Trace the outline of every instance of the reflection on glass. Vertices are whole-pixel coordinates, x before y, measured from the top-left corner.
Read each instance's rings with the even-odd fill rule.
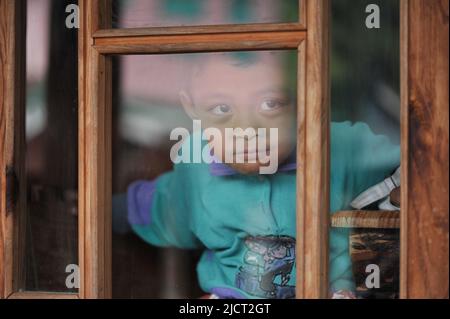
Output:
[[[67,276],[74,273],[75,267],[68,265],[76,265],[78,261],[77,230],[77,49],[77,31],[64,28],[65,6],[74,1],[46,0],[27,0],[27,71],[26,134],[27,146],[26,155],[27,189],[26,240],[25,249],[25,282],[19,284],[22,289],[34,291],[49,291],[76,292],[75,281],[70,279],[66,282]],[[65,272],[70,268],[69,274]]]
[[[399,193],[399,176],[396,170],[400,164],[399,91],[399,1],[393,0],[380,2],[380,29],[370,29],[366,27],[366,7],[374,1],[364,0],[332,0],[332,94],[331,101],[333,122],[331,128],[331,212],[343,211],[333,217],[334,224],[340,226],[331,228],[330,239],[330,263],[337,262],[342,266],[338,269],[330,269],[330,287],[336,298],[398,298],[399,286],[399,231],[398,227]],[[362,209],[371,211],[357,216],[352,211]]]
[[[276,23],[299,22],[299,0],[285,0],[281,1],[273,0],[162,0],[115,0],[113,3],[113,26],[119,28],[172,26],[235,24],[262,23]]]
[[[291,298],[295,295],[296,135],[296,51],[248,52],[117,57],[113,64],[116,84],[119,88],[114,98],[113,187],[113,297],[181,297],[198,298],[202,296],[238,297]]]

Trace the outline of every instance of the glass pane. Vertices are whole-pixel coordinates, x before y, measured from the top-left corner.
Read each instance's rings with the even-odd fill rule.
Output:
[[[297,51],[263,51],[259,52],[209,53],[116,57],[113,64],[115,92],[113,107],[114,136],[113,147],[113,297],[132,298],[152,297],[159,298],[199,298],[207,294],[214,294],[220,297],[246,297],[293,298],[295,293],[296,139],[296,78]]]
[[[350,293],[359,298],[397,298],[399,291],[399,211],[398,175],[392,176],[400,164],[400,155],[399,40],[399,0],[383,1],[376,5],[367,0],[332,0],[332,78],[331,171],[331,212],[345,211],[333,216],[334,226],[330,234],[330,285],[337,298],[350,297]],[[369,210],[355,217],[354,210]],[[375,189],[368,189],[376,185]]]
[[[115,0],[113,3],[113,27],[120,28],[175,26],[208,25],[233,24],[266,23],[276,23],[299,22],[299,0],[229,0],[225,1],[221,0]]]
[[[74,265],[78,264],[77,227],[77,89],[77,30],[65,28],[65,7],[75,1],[47,0],[27,0],[27,33],[26,134],[27,148],[26,153],[27,201],[25,259],[25,282],[19,284],[23,289],[31,291],[51,291],[72,292],[76,291],[74,278]]]

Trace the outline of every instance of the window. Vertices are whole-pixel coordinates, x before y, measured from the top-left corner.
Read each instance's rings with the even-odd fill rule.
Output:
[[[296,110],[291,122],[295,128],[296,159],[295,188],[295,220],[288,223],[296,232],[296,243],[288,238],[260,238],[241,242],[249,251],[271,247],[271,257],[295,255],[295,266],[296,278],[276,274],[258,286],[272,297],[295,292],[295,298],[327,298],[329,294],[330,225],[338,225],[342,220],[329,217],[333,193],[329,191],[333,158],[330,119],[348,119],[344,81],[329,82],[340,72],[339,63],[351,64],[351,57],[339,54],[347,48],[334,42],[330,32],[344,32],[348,37],[346,44],[359,37],[333,26],[342,8],[353,5],[360,16],[364,1],[323,0],[279,1],[229,1],[225,7],[222,1],[143,1],[79,0],[80,30],[49,27],[54,23],[64,24],[65,14],[52,15],[72,1],[40,0],[42,11],[28,10],[37,0],[0,0],[0,149],[1,189],[0,200],[0,297],[5,298],[24,298],[197,297],[201,293],[193,273],[198,258],[209,258],[197,251],[186,252],[152,249],[124,231],[124,223],[114,211],[131,182],[139,178],[151,179],[171,169],[170,144],[161,142],[161,135],[192,122],[183,102],[183,85],[195,69],[196,61],[211,61],[218,70],[238,71],[229,67],[230,60],[262,59],[274,67],[262,71],[245,62],[247,71],[287,75],[277,103],[265,99],[257,105],[272,108],[295,101]],[[448,171],[448,119],[448,84],[448,59],[447,24],[436,17],[448,15],[448,6],[426,0],[410,1],[400,0],[400,62],[400,75],[396,71],[381,79],[393,84],[393,96],[400,91],[401,136],[392,136],[401,142],[402,181],[400,219],[400,298],[448,295],[448,231],[448,205],[448,178],[441,171]],[[26,18],[51,17],[41,46],[26,42]],[[216,116],[230,113],[234,104],[213,101],[206,110]],[[151,267],[158,277],[145,277],[143,285],[136,284],[145,267]],[[235,279],[242,285],[243,272],[259,264],[249,263]],[[47,50],[46,58],[33,65],[31,61],[40,57],[40,50]],[[175,285],[163,285],[165,276],[176,279]],[[387,16],[394,17],[398,11],[393,3]],[[398,41],[393,37],[392,56],[396,56]],[[79,290],[62,279],[76,283],[79,274]],[[64,59],[51,55],[64,49]],[[436,30],[433,40],[425,30]],[[384,97],[388,95],[386,86],[380,85]],[[350,97],[366,98],[362,91]],[[423,184],[423,174],[433,177]],[[282,291],[274,289],[277,285],[288,288]],[[151,284],[159,288],[152,290],[146,287]],[[338,99],[337,108],[329,104]],[[212,85],[207,78],[202,86]],[[447,143],[432,143],[435,138]],[[79,68],[74,67],[76,53]],[[187,265],[180,271],[180,261]],[[170,226],[174,220],[162,221]],[[261,252],[249,256],[256,259]],[[151,12],[160,13],[156,19]],[[289,72],[281,72],[287,65]]]
[[[148,1],[138,0],[121,0],[117,1],[113,1],[113,27],[118,28],[163,27],[178,26],[240,24],[295,23],[299,22],[299,0],[278,1],[272,0],[217,1],[203,0],[177,0],[173,1],[155,0]]]
[[[77,117],[78,109],[77,86],[72,85],[77,81],[77,32],[71,29],[55,27],[64,24],[65,16],[61,14],[68,2],[58,2],[43,0],[27,1],[27,62],[26,72],[27,76],[26,97],[26,150],[25,154],[27,194],[27,210],[24,225],[26,236],[24,252],[25,274],[24,282],[20,288],[27,291],[77,292],[73,284],[66,285],[66,277],[72,272],[68,271],[78,264],[78,242],[77,194],[78,164],[76,143],[78,134]]]
[[[221,52],[118,56],[113,59],[112,76],[120,74],[113,104],[112,153],[113,162],[112,289],[112,297],[199,298],[202,294],[198,281],[205,290],[216,291],[228,281],[236,282],[240,289],[251,296],[274,298],[295,297],[294,259],[295,255],[296,167],[295,161],[297,97],[297,50],[259,51]],[[278,140],[277,155],[273,149],[258,158],[269,159],[264,167],[273,168],[274,174],[260,174],[255,163],[244,163],[227,163],[220,149],[228,144],[227,131],[240,129],[255,131],[233,133],[235,145],[247,138],[247,157],[258,148],[256,137],[272,142]],[[225,273],[227,279],[213,283],[208,278],[217,266],[222,263],[237,265]],[[182,141],[179,134],[184,131],[189,133],[179,150],[180,158],[174,157],[174,152]],[[211,151],[222,163],[210,163],[204,151]],[[266,260],[274,255],[281,263],[270,269]],[[201,156],[196,156],[195,144],[201,142]],[[238,171],[257,174],[258,178],[254,176],[239,176]],[[224,248],[237,246],[242,236],[245,243],[239,248]],[[216,134],[206,143],[208,131]],[[128,207],[123,208],[127,194]],[[278,239],[277,233],[285,235]],[[268,234],[255,236],[259,232]],[[256,278],[261,274],[265,279]],[[277,268],[281,275],[275,274]]]
[[[399,259],[400,253],[400,214],[398,205],[387,205],[394,200],[393,195],[386,199],[389,193],[378,199],[370,189],[393,174],[400,164],[400,37],[400,18],[399,1],[390,1],[382,4],[381,29],[372,29],[365,27],[354,27],[366,19],[366,7],[372,3],[368,1],[356,1],[350,6],[348,1],[332,0],[331,90],[331,155],[330,208],[333,213],[330,231],[330,260],[338,260],[343,266],[339,268],[339,273],[331,271],[330,284],[335,290],[350,286],[350,281],[354,281],[355,287],[351,289],[360,298],[372,298],[383,299],[399,297],[400,271]],[[339,151],[343,149],[347,155],[345,160],[350,168],[343,181],[339,160],[343,158]],[[365,192],[374,198],[361,203],[355,202]],[[342,248],[337,243],[345,240],[345,246],[349,247],[349,251],[344,254]],[[340,131],[354,131],[355,137],[349,138]],[[337,144],[347,144],[338,148]],[[365,174],[359,174],[363,169]]]
[[[101,72],[89,73],[93,66],[87,63],[86,70],[88,76],[92,76],[92,82],[86,81],[86,89],[93,88],[91,83],[96,83],[107,90],[99,90],[108,94],[98,94],[96,98],[86,91],[86,95],[95,100],[87,100],[84,108],[87,124],[91,115],[106,126],[96,126],[95,129],[114,131],[114,127],[110,127],[111,113],[113,117],[113,123],[119,127],[132,123],[133,130],[127,129],[127,135],[135,131],[134,137],[128,135],[128,139],[135,139],[146,133],[134,122],[137,118],[133,119],[131,112],[123,107],[133,107],[130,101],[133,95],[121,90],[127,90],[135,93],[143,88],[147,97],[153,93],[158,104],[148,101],[144,104],[155,104],[146,107],[146,112],[153,112],[153,116],[138,115],[140,121],[154,117],[154,121],[161,123],[166,122],[162,127],[166,130],[177,123],[167,122],[169,120],[173,122],[177,119],[182,120],[182,116],[174,116],[176,109],[172,107],[172,112],[169,104],[179,104],[173,100],[178,100],[177,91],[178,80],[174,75],[183,76],[183,65],[188,67],[196,64],[195,60],[210,60],[215,62],[210,65],[223,65],[223,70],[227,70],[228,61],[231,55],[243,56],[242,59],[252,59],[260,54],[264,54],[277,56],[282,53],[270,52],[272,50],[295,50],[292,55],[294,63],[289,65],[292,70],[288,73],[294,76],[294,82],[291,81],[290,89],[295,93],[301,88],[301,81],[295,79],[295,74],[297,59],[300,70],[304,64],[305,52],[303,41],[306,35],[305,29],[300,23],[294,23],[287,26],[274,24],[258,25],[241,25],[230,28],[222,26],[194,27],[188,28],[174,27],[166,29],[147,29],[152,35],[141,33],[142,29],[109,30],[99,25],[94,35],[95,39],[95,46],[86,48],[86,58],[92,54],[96,55],[95,64],[105,69]],[[89,282],[91,278],[85,278],[90,274],[94,278],[111,283],[111,275],[97,272],[101,267],[94,265],[92,269],[85,271],[86,276],[83,280],[88,282],[85,286],[95,290],[84,292],[88,294],[100,295],[106,293],[111,297],[121,292],[113,287],[120,287],[120,263],[114,263],[114,260],[121,260],[116,257],[119,252],[115,250],[111,251],[111,239],[107,237],[102,243],[103,238],[99,239],[96,255],[105,256],[112,256],[113,264],[112,271],[119,275],[116,282],[112,281],[112,289],[108,288],[107,292]],[[93,145],[112,145],[112,149],[107,148],[100,152],[86,152],[86,156],[91,156],[95,153],[103,158],[91,159],[87,158],[85,163],[87,171],[95,172],[91,160],[110,163],[113,156],[120,155],[119,150],[126,151],[116,143],[111,143],[110,133],[103,132],[98,137],[103,136],[101,141],[86,137],[92,137],[94,127],[89,125],[84,132],[86,140],[94,144],[84,146],[90,149]],[[114,187],[123,188],[124,184],[120,187],[119,179],[125,172],[121,173],[126,166],[117,163],[114,169],[115,174],[111,176],[111,167],[101,171],[96,171],[95,175],[89,176],[85,180],[87,189],[91,187],[93,192],[98,192],[100,187],[96,183],[105,179],[112,180]],[[88,217],[87,220],[93,219],[105,226],[103,231],[108,232],[111,228],[108,214],[111,208],[111,193],[110,184],[107,183],[102,191],[105,201],[101,204],[97,201],[96,205],[102,205],[105,216],[100,215]],[[109,103],[111,86],[117,78],[117,73],[123,78],[119,84],[124,88],[118,91],[122,95],[122,99],[115,99],[116,102]],[[175,278],[180,278],[179,287],[175,290],[175,294],[190,294],[189,290],[183,290],[183,280],[192,280],[182,274]],[[259,72],[263,76],[273,76],[274,67],[270,73],[251,66],[247,69],[254,73]],[[152,292],[153,296],[163,296],[174,292],[157,290]],[[154,136],[156,145],[158,145],[157,132],[146,134]],[[294,101],[295,106],[305,99],[297,97]],[[154,87],[150,89],[141,83],[154,83]],[[113,234],[113,242],[112,247],[120,247],[113,244],[117,243],[117,236]],[[139,109],[139,101],[134,98],[134,108]],[[172,86],[161,86],[166,79],[170,82]],[[289,244],[291,254],[295,252],[295,245]],[[111,55],[126,55],[131,55],[119,58],[112,58]],[[100,109],[100,102],[105,109],[100,114],[96,112]],[[129,293],[142,293],[141,289],[137,288]],[[150,169],[147,174],[156,174],[158,168],[155,167],[153,173]],[[170,56],[170,53],[183,53],[183,55]],[[268,57],[267,61],[278,60],[278,58]],[[295,229],[295,221],[290,223],[290,227]],[[154,54],[148,56],[144,55],[136,56],[131,54]],[[158,71],[158,75],[150,74],[150,70],[154,72]],[[137,154],[142,153],[145,148],[141,147],[142,151],[137,150]],[[295,293],[293,284],[291,290],[291,295]],[[110,108],[116,104],[116,112]],[[295,11],[302,6],[293,6]],[[93,204],[88,202],[84,205],[89,206]],[[114,114],[119,114],[114,121]],[[166,264],[167,271],[172,271]],[[171,79],[170,72],[175,73]],[[156,120],[158,117],[164,116],[160,120]],[[187,258],[177,254],[179,258]],[[145,72],[146,64],[149,71]],[[300,16],[305,12],[300,10]],[[101,121],[99,117],[106,116]],[[157,268],[161,266],[154,262]],[[137,80],[141,73],[141,80]],[[172,254],[169,250],[165,254]],[[98,262],[111,262],[106,260]],[[107,268],[111,270],[110,263]],[[248,51],[258,50],[253,53]],[[156,156],[157,152],[151,152]],[[132,156],[126,156],[129,160]],[[86,7],[85,10],[92,9]],[[273,66],[275,62],[269,64]],[[168,70],[163,70],[164,66]],[[189,74],[189,69],[185,73]],[[305,74],[305,70],[300,73]],[[131,37],[130,32],[134,33]],[[107,21],[104,26],[108,25]],[[293,127],[295,132],[295,124]],[[293,180],[295,185],[295,177]]]

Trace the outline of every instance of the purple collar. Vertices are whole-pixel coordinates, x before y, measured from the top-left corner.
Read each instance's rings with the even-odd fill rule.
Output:
[[[213,161],[209,166],[209,170],[211,175],[216,176],[227,176],[239,174],[240,173],[235,170],[227,165],[217,161]],[[277,172],[285,172],[295,170],[297,169],[296,155],[296,151],[294,151],[291,156],[289,156],[287,160],[280,166],[278,168]]]

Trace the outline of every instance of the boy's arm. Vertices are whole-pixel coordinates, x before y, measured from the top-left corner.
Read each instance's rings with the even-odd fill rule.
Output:
[[[369,187],[380,182],[393,173],[393,172],[400,164],[400,147],[391,143],[387,137],[382,135],[375,135],[366,123],[357,123],[351,126],[350,122],[336,124],[334,131],[339,130],[332,137],[337,138],[334,142],[335,148],[332,152],[332,156],[338,156],[338,162],[344,162],[345,168],[345,186],[347,194],[344,195],[345,201],[340,209],[350,209],[349,203],[355,197]],[[349,250],[349,237],[350,229],[344,228],[333,228],[330,232],[330,286],[333,291],[345,290],[346,291],[354,291],[354,282]]]
[[[390,142],[389,138],[383,135],[375,135],[366,123],[358,123],[352,126],[354,131],[351,142],[353,156],[349,162],[348,170],[353,178],[352,182],[353,186],[352,199],[370,187],[379,183],[389,176],[393,174],[396,169],[400,166],[400,147]]]
[[[153,181],[137,181],[131,184],[128,188],[127,196],[128,208],[128,220],[133,230],[144,240],[151,244],[159,246],[173,246],[181,248],[196,248],[201,245],[192,231],[188,203],[186,194],[188,191],[184,185],[183,178],[177,170],[174,171],[164,174]]]
[[[349,251],[349,236],[350,232],[349,229],[343,228],[331,228],[330,233],[330,251],[329,258],[330,262],[329,279],[329,285],[331,292],[346,291],[355,292],[355,287],[353,275],[352,264]]]

